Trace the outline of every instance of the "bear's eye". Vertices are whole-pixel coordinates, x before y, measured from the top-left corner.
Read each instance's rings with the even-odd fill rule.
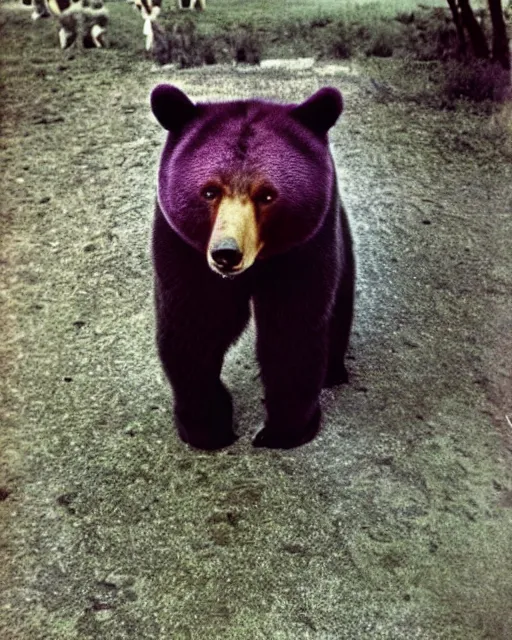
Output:
[[[269,188],[261,188],[255,195],[255,201],[260,204],[267,205],[272,203],[277,197],[277,193],[273,189]]]
[[[208,185],[204,187],[201,193],[202,196],[205,200],[210,201],[216,200],[221,194],[221,188],[215,185]]]

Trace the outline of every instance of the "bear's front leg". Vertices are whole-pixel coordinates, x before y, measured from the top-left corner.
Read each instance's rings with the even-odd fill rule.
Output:
[[[249,315],[248,301],[237,300],[237,296],[218,296],[218,300],[212,300],[209,295],[215,287],[216,282],[203,284],[203,288],[178,287],[174,292],[157,293],[157,346],[162,365],[173,390],[175,416],[179,434],[183,441],[196,448],[210,450],[219,449],[230,445],[237,439],[233,429],[233,414],[230,394],[219,379],[225,353],[246,325]]]
[[[230,394],[219,379],[225,352],[242,331],[249,319],[249,295],[245,292],[243,281],[224,280],[210,270],[204,256],[184,243],[168,225],[157,207],[154,226],[153,251],[155,272],[156,340],[161,363],[173,390],[175,418],[179,434],[183,441],[196,448],[210,450],[223,448],[237,440],[233,428],[233,414]]]
[[[220,380],[220,373],[224,353],[214,353],[203,341],[200,335],[188,341],[182,332],[171,329],[161,322],[157,337],[157,346],[162,365],[173,390],[175,420],[180,438],[186,443],[193,447],[206,450],[220,449],[229,446],[237,439],[233,429],[233,414],[230,394]]]
[[[329,326],[328,321],[323,319],[313,323],[307,313],[301,315],[292,309],[286,309],[286,303],[274,304],[269,300],[259,300],[255,298],[255,310],[257,329],[257,354],[260,365],[262,381],[265,389],[265,402],[267,417],[264,428],[255,435],[253,446],[286,449],[302,445],[313,439],[319,431],[321,415],[319,399],[326,373]]]

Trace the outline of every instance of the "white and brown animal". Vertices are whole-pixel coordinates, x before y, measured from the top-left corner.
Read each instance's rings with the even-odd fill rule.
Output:
[[[59,21],[59,40],[61,48],[65,49],[75,44],[80,48],[84,47],[92,47],[101,48],[106,46],[106,32],[109,19],[107,10],[104,5],[102,0],[34,0],[32,17],[33,21],[43,17],[53,16]]]
[[[177,0],[178,9],[183,10],[185,9],[202,11],[206,9],[206,0]]]
[[[155,31],[158,31],[158,26],[156,25],[156,21],[161,11],[161,4],[162,0],[128,0],[132,2],[139,11],[144,21],[143,30],[143,34],[145,37],[145,47],[146,51],[150,51],[153,49],[155,38]]]
[[[23,0],[23,4],[29,6],[31,5],[33,9],[31,16],[32,20],[35,21],[41,18],[46,18],[51,17],[51,13],[45,0]]]

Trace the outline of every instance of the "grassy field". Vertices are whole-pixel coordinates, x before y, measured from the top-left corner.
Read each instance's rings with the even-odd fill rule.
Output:
[[[154,57],[161,63],[173,62],[183,67],[236,61],[254,63],[266,58],[313,57],[320,59],[347,59],[355,56],[398,57],[427,61],[452,58],[457,47],[456,32],[445,0],[428,0],[420,5],[414,0],[396,0],[389,2],[365,0],[351,0],[342,3],[331,0],[285,0],[278,5],[270,0],[214,0],[208,3],[206,12],[188,11],[177,11],[173,2],[165,2],[159,22],[164,29],[170,44],[170,48]],[[142,22],[137,11],[122,1],[107,2],[111,17],[109,32],[111,48],[144,54]],[[481,3],[473,2],[475,8]],[[487,20],[487,30],[491,23]]]
[[[205,12],[177,11],[172,0],[165,0],[160,20],[173,47],[169,58],[157,62],[173,62],[179,68],[215,63],[254,62],[271,58],[313,57],[322,62],[350,58],[358,64],[371,68],[374,79],[385,84],[389,82],[413,100],[443,108],[454,108],[460,99],[484,102],[486,111],[493,110],[492,102],[499,98],[502,84],[500,75],[493,68],[489,74],[486,64],[468,66],[455,62],[446,63],[457,46],[454,26],[445,20],[447,6],[444,0],[426,0],[419,8],[415,0],[399,0],[388,2],[356,0],[340,3],[330,0],[283,0],[277,12],[269,0],[211,0]],[[62,52],[59,48],[56,22],[51,19],[31,22],[30,9],[19,2],[0,0],[1,56],[6,63],[16,48],[22,49],[30,62],[37,65],[44,60],[66,63],[77,55],[73,50]],[[108,50],[88,52],[88,57],[95,60],[94,66],[117,69],[119,73],[129,73],[135,64],[141,63],[151,69],[155,60],[153,55],[145,51],[141,17],[136,9],[123,0],[105,0],[110,16]]]
[[[274,54],[293,53],[294,48],[299,54],[311,47],[310,27],[322,27],[329,23],[344,23],[363,26],[370,31],[377,30],[383,21],[388,21],[400,13],[413,12],[418,6],[417,0],[396,0],[376,2],[372,0],[349,0],[343,3],[332,0],[282,0],[276,10],[276,3],[269,0],[211,0],[205,12],[176,11],[174,1],[168,1],[163,4],[161,22],[169,29],[183,21],[192,22],[200,33],[216,36],[223,35],[238,27],[261,34],[265,47]],[[140,17],[137,11],[127,6],[124,1],[106,1],[112,21],[109,29],[111,46],[122,48],[133,47],[134,42],[142,43]],[[421,5],[447,8],[445,0],[427,0]]]
[[[210,0],[207,4],[207,11],[202,15],[205,21],[217,21],[225,22],[235,19],[257,21],[264,23],[278,23],[291,19],[312,19],[325,16],[334,17],[359,18],[365,16],[378,18],[393,16],[402,11],[410,11],[415,9],[419,3],[415,0],[348,0],[344,1],[332,0],[281,0],[277,2],[272,0]],[[422,4],[436,6],[446,6],[446,0],[428,0]]]
[[[417,0],[349,0],[342,2],[335,0],[282,0],[278,3],[267,0],[209,0],[206,12],[176,11],[174,0],[165,0],[159,21],[169,36],[172,51],[167,57],[159,58],[159,62],[176,62],[181,66],[193,66],[204,63],[237,61],[256,62],[264,58],[283,57],[347,58],[359,55],[411,57],[422,60],[438,59],[455,47],[455,31],[452,25],[445,22],[444,13],[448,14],[447,0],[426,0],[419,6]],[[144,39],[142,35],[142,21],[137,10],[122,0],[105,0],[110,14],[109,41],[111,48],[128,52],[139,57],[144,54]],[[57,27],[52,20],[39,20],[25,35],[29,41],[43,34],[45,44],[58,47]],[[5,56],[12,47],[11,34],[3,30],[1,50]],[[26,11],[19,11],[18,21],[30,24],[30,8],[25,7]],[[433,15],[428,7],[445,10]],[[14,2],[1,2],[0,6],[14,6]],[[475,8],[483,3],[473,1]],[[412,21],[407,17],[414,14]]]

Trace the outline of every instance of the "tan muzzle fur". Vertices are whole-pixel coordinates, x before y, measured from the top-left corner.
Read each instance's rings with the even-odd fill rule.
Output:
[[[208,247],[207,256],[209,266],[215,271],[223,275],[233,275],[244,271],[253,264],[262,246],[259,238],[259,234],[254,203],[248,198],[224,196],[220,202],[217,211]],[[212,253],[218,245],[228,239],[233,239],[237,244],[242,255],[240,262],[228,270],[221,270],[212,257]]]

